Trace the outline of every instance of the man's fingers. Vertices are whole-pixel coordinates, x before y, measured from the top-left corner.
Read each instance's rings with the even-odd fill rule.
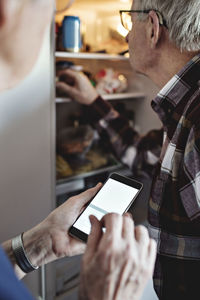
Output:
[[[82,92],[75,86],[70,85],[67,81],[60,81],[56,83],[56,92],[58,96],[63,97],[67,97],[71,98],[71,99],[81,103],[80,99],[82,96]]]
[[[148,263],[152,270],[152,274],[153,272],[153,271],[155,263],[157,251],[157,245],[155,240],[151,239],[150,240],[148,250],[148,259],[149,263]]]
[[[57,82],[56,85],[56,87],[57,93],[62,95],[66,97],[69,97],[74,98],[76,93],[77,93],[77,90],[75,89],[67,83],[65,82],[59,81],[61,82]]]
[[[60,76],[58,77],[63,76],[67,76],[73,79],[75,79],[77,75],[77,71],[75,71],[71,69],[64,69],[66,70],[61,70],[57,71],[57,76]]]
[[[117,237],[121,237],[122,227],[122,216],[118,214],[114,213],[108,213],[110,214],[106,214],[102,219],[101,222],[106,229],[105,234],[105,238],[109,238],[108,237],[113,235],[114,237],[119,236]]]
[[[122,215],[128,217],[131,219],[133,219],[132,214],[129,212],[127,212]]]
[[[149,256],[149,246],[150,240],[148,231],[146,227],[140,225],[135,228],[135,236],[136,240],[138,243],[139,252],[139,256],[141,261],[141,263],[145,264],[148,256]]]
[[[123,217],[123,222],[122,233],[122,237],[131,241],[134,235],[134,223],[132,218],[129,214],[125,214]]]
[[[69,85],[61,81],[60,81],[56,83],[56,88],[58,89],[62,89],[62,91],[67,92],[69,92],[67,91],[71,88],[68,86]]]
[[[101,224],[95,216],[92,215],[88,218],[90,218],[91,227],[91,231],[88,237],[86,252],[86,257],[90,257],[94,254],[98,247],[98,245],[102,235],[102,228]]]
[[[146,246],[149,242],[149,237],[148,230],[142,225],[138,225],[140,226],[135,227],[135,237],[138,243],[142,245],[146,244]]]

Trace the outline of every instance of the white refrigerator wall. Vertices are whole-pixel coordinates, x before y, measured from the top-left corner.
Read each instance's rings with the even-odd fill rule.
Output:
[[[38,60],[31,74],[19,85],[15,88],[4,93],[0,94],[0,242],[10,238],[30,228],[40,222],[52,209],[55,201],[54,194],[55,182],[54,178],[55,144],[54,87],[53,80],[54,76],[53,63],[54,57],[52,34],[48,28]],[[36,272],[31,278],[29,286],[36,296],[40,283]]]

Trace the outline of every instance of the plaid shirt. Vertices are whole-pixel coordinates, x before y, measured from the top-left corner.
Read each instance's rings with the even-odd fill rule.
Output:
[[[154,177],[149,208],[149,221],[151,225],[152,236],[158,240],[158,253],[184,259],[196,259],[200,260],[200,55],[196,55],[177,75],[173,77],[152,102],[152,107],[158,114],[163,124],[164,132],[164,140],[161,153]]]
[[[110,104],[99,98],[94,103],[89,109],[93,119],[96,124],[99,131],[106,131],[115,152],[122,161],[127,164],[135,170],[138,166],[141,169],[145,168],[150,174],[154,168],[154,176],[149,204],[149,216],[150,230],[152,237],[156,239],[158,243],[158,255],[184,260],[196,260],[200,261],[200,54],[192,59],[182,70],[171,79],[152,102],[152,107],[159,117],[163,125],[163,129],[151,131],[146,136],[141,137],[129,126],[128,122],[115,111]],[[162,274],[157,271],[157,285],[160,285],[159,278]]]

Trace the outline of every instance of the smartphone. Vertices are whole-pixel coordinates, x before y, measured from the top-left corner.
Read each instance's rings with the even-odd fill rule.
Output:
[[[91,229],[89,218],[90,215],[94,215],[100,220],[105,214],[113,212],[113,213],[124,214],[130,207],[142,189],[143,185],[142,183],[116,173],[112,173],[103,186],[93,198],[90,202],[86,208],[80,215],[71,227],[69,233],[73,236],[85,242],[86,242]]]

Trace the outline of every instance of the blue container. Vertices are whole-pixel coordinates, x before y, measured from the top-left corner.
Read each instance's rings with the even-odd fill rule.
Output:
[[[65,16],[63,20],[62,27],[63,42],[63,46],[66,51],[73,52],[79,52],[82,46],[80,30],[80,20],[78,16]]]

